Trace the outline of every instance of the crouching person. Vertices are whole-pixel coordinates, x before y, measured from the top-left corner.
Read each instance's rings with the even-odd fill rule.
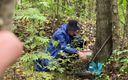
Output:
[[[47,50],[54,59],[56,59],[60,57],[59,52],[61,51],[65,52],[65,53],[70,55],[77,54],[82,55],[78,53],[80,52],[76,50],[75,47],[76,46],[70,46],[70,47],[67,45],[71,44],[71,43],[75,36],[77,36],[77,33],[79,29],[80,31],[80,27],[78,21],[74,20],[71,20],[67,23],[69,24],[64,24],[60,26],[61,27],[57,29],[59,30],[55,31],[56,32],[52,35],[52,39],[49,41]],[[34,62],[38,63],[35,65],[36,70],[39,71],[48,71],[48,69],[44,67],[48,66],[48,63],[51,62],[47,59],[39,59]],[[86,43],[82,40],[79,42],[81,42],[79,47],[82,48],[82,45]],[[55,46],[52,42],[53,40],[58,41],[58,44]],[[40,65],[37,65],[38,64]]]

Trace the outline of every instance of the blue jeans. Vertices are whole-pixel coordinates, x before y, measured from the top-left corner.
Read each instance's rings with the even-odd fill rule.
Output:
[[[36,71],[47,71],[49,70],[45,67],[49,65],[47,64],[51,61],[47,59],[37,59],[39,60],[34,60],[34,64],[35,62],[34,66]]]

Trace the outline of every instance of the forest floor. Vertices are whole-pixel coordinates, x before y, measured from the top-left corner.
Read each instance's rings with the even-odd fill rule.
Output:
[[[88,22],[80,21],[81,27],[81,29],[79,33],[85,41],[87,41],[88,44],[87,44],[85,48],[88,49],[93,49],[93,48],[95,41],[96,33],[95,33],[96,31],[95,22],[89,21]],[[25,77],[30,77],[33,75],[36,75],[36,73],[29,73],[32,74],[32,75],[26,76],[24,72],[25,72],[25,65],[24,67],[21,63],[20,65],[16,66],[15,65],[8,69],[5,74],[4,79],[5,80],[41,80],[39,79],[33,79],[29,78],[29,79]],[[114,65],[116,65],[112,63],[113,64],[111,65],[111,60],[110,63],[104,67],[104,71],[101,77],[103,78],[101,79],[96,79],[99,80],[128,80],[128,74],[126,73],[123,74],[123,75],[119,73],[120,72],[116,70],[116,73],[111,72],[115,70],[115,67],[115,66],[113,67],[112,65]],[[51,38],[50,37],[53,33],[58,27],[61,24],[69,19],[71,18],[69,18],[65,17],[67,18],[62,18],[61,20],[61,18],[58,20],[50,18],[49,17],[48,21],[45,22],[45,27],[44,29],[46,37],[47,37]],[[79,78],[74,75],[71,75],[63,73],[58,73],[52,72],[54,73],[50,73],[50,75],[54,75],[55,79],[53,80],[85,80],[80,78]],[[118,67],[119,69],[119,65],[117,65],[116,68]],[[111,69],[108,69],[108,65],[109,67]],[[51,79],[47,79],[45,80],[49,80]],[[81,65],[84,66],[84,64]],[[121,63],[116,63],[119,64]],[[79,68],[81,67],[80,65]],[[118,77],[123,77],[121,78]],[[76,68],[77,70],[77,67]]]

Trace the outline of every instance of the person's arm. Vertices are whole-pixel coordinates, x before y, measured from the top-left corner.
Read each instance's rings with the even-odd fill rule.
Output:
[[[61,47],[61,49],[65,52],[70,53],[68,54],[73,54],[77,53],[77,50],[73,48],[67,46],[66,40],[65,39],[63,35],[61,34],[60,33],[57,37],[60,43]]]
[[[11,65],[16,62],[17,58],[22,54],[23,46],[23,45],[20,41],[12,32],[6,31],[0,31],[0,76],[2,76],[2,75],[7,68]]]

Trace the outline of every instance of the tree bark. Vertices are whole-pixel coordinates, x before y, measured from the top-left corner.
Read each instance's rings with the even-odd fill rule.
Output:
[[[118,9],[118,3],[117,5],[118,0],[112,0],[112,17],[113,31],[113,49],[120,49],[120,31],[119,22]]]
[[[125,29],[124,32],[125,30],[124,35],[125,33],[124,40],[124,49],[128,49],[128,0],[125,1],[127,1],[126,13],[126,17],[125,21],[126,19],[125,25],[126,25],[124,29]]]
[[[59,3],[61,1],[57,0],[54,0],[54,1],[56,5],[56,10],[55,17],[58,18],[59,16],[59,6],[60,8]]]
[[[91,4],[92,0],[88,0],[88,18],[90,21],[92,14],[91,16],[92,10],[92,5]]]
[[[12,20],[13,12],[15,11],[13,11],[15,7],[14,3],[15,5],[15,0],[1,0],[0,3],[0,29],[10,29],[12,25],[11,22],[12,24]]]
[[[82,3],[82,0],[76,0],[76,16],[79,17],[80,17],[81,10],[80,10],[82,6],[81,7]]]
[[[112,10],[111,6],[111,0],[96,0],[96,13],[97,11],[96,19],[97,17],[96,22],[96,38],[95,49],[94,53],[96,54],[100,49],[102,50],[99,52],[100,53],[96,56],[95,60],[98,61],[102,61],[102,62],[106,61],[108,57],[112,54],[112,12],[111,14]],[[109,39],[105,45],[102,49],[101,49],[102,45],[103,45],[108,38],[109,38]]]
[[[19,6],[20,5],[22,4],[22,0],[16,0],[16,2]]]
[[[125,32],[128,39],[128,0],[127,0],[127,4],[126,13],[126,21]]]

